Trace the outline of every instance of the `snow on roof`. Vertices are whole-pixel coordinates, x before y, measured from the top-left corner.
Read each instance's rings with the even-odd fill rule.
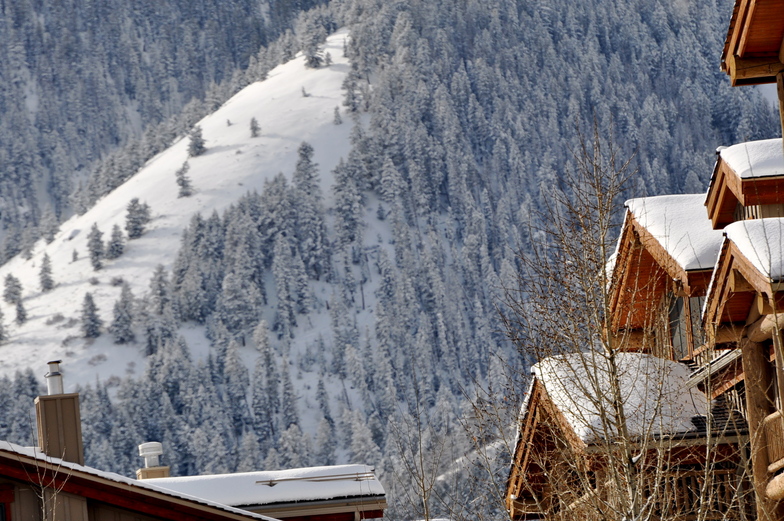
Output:
[[[152,483],[151,480],[138,480],[126,477],[116,473],[108,472],[47,456],[38,447],[24,447],[5,441],[0,440],[0,452],[4,452],[27,457],[46,462],[61,469],[66,469],[86,474],[114,482],[144,489],[177,498],[208,506],[252,519],[257,519],[267,521],[279,521],[274,518],[232,507],[215,501],[162,487]]]
[[[739,177],[744,179],[749,178],[775,176],[784,175],[784,149],[780,138],[747,142],[724,148],[719,151],[720,156]]]
[[[766,218],[734,222],[725,227],[724,232],[729,240],[733,242],[744,256],[764,275],[774,281],[781,281],[784,277],[784,218]]]
[[[249,506],[288,502],[313,501],[345,498],[379,496],[385,495],[385,490],[374,474],[374,468],[364,465],[338,465],[285,470],[182,477],[158,478],[145,481],[153,482],[160,487],[232,506]]]
[[[705,194],[687,194],[685,195],[670,195],[640,198],[628,200],[625,204],[640,225],[644,227],[665,249],[684,270],[699,270],[713,268],[722,242],[722,230],[714,230],[704,206]]]
[[[644,354],[623,352],[615,355],[618,377],[629,436],[635,437],[681,434],[697,430],[697,426],[691,421],[694,416],[707,416],[710,405],[708,398],[697,389],[688,387],[689,371],[687,367],[679,363]],[[614,421],[610,366],[608,357],[601,352],[593,350],[586,352],[548,358],[533,366],[533,372],[544,387],[553,403],[562,413],[579,438],[587,444],[618,436]],[[608,419],[612,422],[608,427],[603,423]]]

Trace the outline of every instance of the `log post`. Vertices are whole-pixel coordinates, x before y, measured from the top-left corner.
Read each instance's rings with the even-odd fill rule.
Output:
[[[774,406],[773,397],[773,377],[771,368],[766,356],[767,349],[764,345],[744,339],[741,343],[742,355],[742,362],[745,378],[745,391],[747,406],[747,416],[751,445],[751,457],[753,485],[755,490],[757,517],[758,521],[772,521],[780,519],[778,503],[769,499],[766,493],[766,489],[768,482],[768,454],[763,423],[764,419],[772,410]]]

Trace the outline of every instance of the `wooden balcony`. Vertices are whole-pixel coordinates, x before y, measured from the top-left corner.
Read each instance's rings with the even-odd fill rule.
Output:
[[[751,488],[749,483],[739,479],[736,469],[715,469],[707,475],[702,470],[669,472],[655,480],[659,495],[656,499],[653,517],[657,519],[668,519],[686,521],[701,519],[710,520],[731,520],[752,519],[755,510],[752,494],[747,493]],[[707,487],[705,483],[706,478],[710,480]]]
[[[765,418],[763,422],[763,427],[765,435],[768,457],[768,472],[773,475],[784,467],[784,420],[780,411],[776,411]]]

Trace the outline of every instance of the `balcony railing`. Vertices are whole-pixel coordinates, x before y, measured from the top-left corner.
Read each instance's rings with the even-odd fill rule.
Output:
[[[768,472],[774,474],[784,467],[784,419],[780,411],[777,411],[772,414],[768,415],[763,422],[763,427],[766,441],[768,456]]]

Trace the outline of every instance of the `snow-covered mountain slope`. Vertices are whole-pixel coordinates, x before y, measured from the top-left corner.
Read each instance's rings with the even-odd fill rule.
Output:
[[[341,125],[334,125],[334,111],[342,102],[341,85],[350,67],[342,51],[348,32],[340,30],[329,38],[325,47],[333,63],[318,69],[307,69],[301,56],[272,70],[267,80],[249,85],[200,123],[207,146],[206,154],[188,159],[188,138],[182,138],[150,161],[145,167],[84,214],[65,221],[52,244],[39,241],[30,259],[17,257],[0,268],[0,281],[10,273],[21,280],[28,321],[18,326],[14,321],[16,306],[0,303],[10,338],[0,346],[0,374],[12,374],[17,369],[31,367],[42,373],[46,360],[63,359],[67,385],[85,384],[143,369],[144,358],[139,346],[116,346],[108,333],[92,341],[82,338],[79,319],[85,292],[92,292],[105,326],[111,322],[113,305],[120,293],[119,278],[129,283],[136,297],[145,294],[154,268],[160,264],[170,268],[180,244],[182,232],[197,211],[208,217],[214,211],[222,211],[248,191],[261,190],[265,182],[280,172],[289,176],[294,169],[299,145],[305,140],[313,146],[328,206],[330,173],[340,158],[349,152],[350,117]],[[104,261],[104,268],[94,272],[88,255],[87,240],[92,223],[97,223],[106,242],[115,223],[124,228],[127,203],[135,197],[151,206],[152,219],[142,237],[126,242],[126,252],[116,260]],[[191,197],[179,199],[175,173],[187,159],[190,166],[188,174],[196,192]],[[43,294],[39,287],[39,272],[44,254],[50,255],[56,288]],[[199,327],[190,331],[183,331],[196,357],[205,354],[208,345]],[[251,138],[249,126],[254,116],[262,129],[259,137]]]

